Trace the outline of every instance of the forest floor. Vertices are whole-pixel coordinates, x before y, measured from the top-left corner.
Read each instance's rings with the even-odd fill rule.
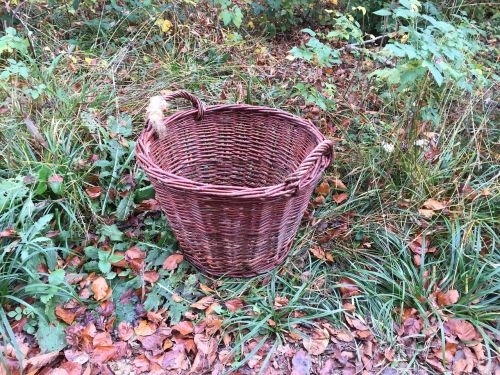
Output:
[[[3,180],[0,184],[0,237],[4,250],[0,281],[3,303],[1,332],[3,359],[10,373],[73,375],[106,374],[357,374],[498,373],[498,232],[498,155],[492,146],[491,108],[484,104],[494,89],[473,97],[465,95],[467,110],[445,97],[439,125],[418,123],[415,143],[410,114],[399,112],[400,103],[387,103],[371,75],[382,63],[340,41],[341,63],[323,69],[292,57],[288,51],[306,40],[298,30],[285,38],[266,39],[249,35],[233,41],[229,32],[213,25],[208,16],[183,29],[161,33],[156,25],[129,27],[125,39],[78,34],[86,48],[71,48],[64,31],[55,24],[33,33],[29,42],[36,47],[28,78],[16,80],[0,104]],[[182,88],[199,96],[207,105],[222,103],[248,103],[279,108],[311,120],[335,145],[333,162],[314,193],[291,252],[285,263],[270,273],[250,279],[217,278],[204,275],[185,261],[144,173],[134,164],[133,145],[144,124],[144,109],[150,96]],[[22,93],[27,86],[41,92],[39,96]],[[27,272],[27,279],[8,276]],[[155,37],[166,39],[158,46]]]

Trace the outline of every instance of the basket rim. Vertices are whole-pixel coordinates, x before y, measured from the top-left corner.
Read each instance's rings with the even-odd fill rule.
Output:
[[[186,191],[201,193],[217,197],[254,198],[276,197],[295,194],[300,189],[318,177],[329,164],[332,157],[331,153],[319,157],[313,168],[309,169],[295,186],[289,184],[285,181],[277,184],[255,187],[209,184],[200,182],[165,171],[150,157],[150,146],[152,141],[156,140],[156,135],[149,123],[141,132],[136,143],[134,152],[138,162],[147,175],[170,187]],[[326,141],[333,145],[310,121],[282,110],[265,106],[259,106],[243,104],[220,104],[205,106],[205,116],[226,111],[235,112],[235,111],[254,112],[273,117],[278,117],[289,121],[298,126],[304,127],[317,141],[317,145]],[[194,122],[198,112],[196,108],[186,110],[180,110],[164,118],[164,125],[168,127],[168,124],[187,117],[193,117]],[[298,165],[293,172],[297,171]]]

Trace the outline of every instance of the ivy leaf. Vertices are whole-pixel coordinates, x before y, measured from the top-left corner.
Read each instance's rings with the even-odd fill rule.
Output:
[[[112,241],[121,241],[123,238],[123,234],[118,228],[115,223],[111,225],[103,225],[101,228],[101,235],[104,236],[108,237]]]
[[[224,25],[225,26],[229,25],[232,19],[232,14],[231,12],[227,10],[223,10],[222,12],[221,10],[220,17],[222,18]]]
[[[241,10],[239,7],[235,7],[235,9],[232,18],[233,24],[238,28],[240,28],[243,18],[243,15]]]

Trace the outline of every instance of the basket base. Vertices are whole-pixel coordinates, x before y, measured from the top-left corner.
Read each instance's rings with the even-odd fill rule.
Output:
[[[277,267],[284,263],[289,254],[294,241],[291,239],[288,244],[284,246],[284,250],[279,258],[263,267],[256,270],[240,269],[236,269],[230,270],[226,272],[219,272],[208,267],[200,264],[195,260],[191,260],[188,255],[184,253],[186,260],[202,273],[207,274],[214,276],[221,277],[248,278],[258,276],[266,273],[271,271]]]

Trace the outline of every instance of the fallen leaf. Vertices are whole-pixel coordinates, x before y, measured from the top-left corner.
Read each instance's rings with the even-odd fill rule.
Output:
[[[315,355],[319,355],[323,353],[328,345],[330,337],[329,332],[325,329],[314,329],[309,337],[303,339],[303,347],[307,350],[309,354]]]
[[[453,364],[453,375],[460,375],[464,374],[467,367],[468,366],[467,361],[467,360],[463,358],[458,358],[460,359],[455,360]]]
[[[13,228],[8,228],[0,232],[0,238],[11,237],[15,235],[16,234],[16,230]]]
[[[345,331],[338,331],[335,336],[339,340],[345,342],[350,342],[354,340],[354,339],[353,335],[349,332]]]
[[[87,194],[90,198],[95,199],[99,198],[102,193],[102,187],[98,186],[91,186],[85,189],[85,190]]]
[[[93,344],[95,347],[100,346],[111,346],[113,343],[111,336],[108,332],[99,332],[94,336],[93,340]]]
[[[389,348],[389,347],[385,349],[384,353],[384,357],[390,362],[394,362],[395,349]]]
[[[156,282],[159,278],[160,276],[158,272],[151,270],[152,271],[148,271],[144,272],[143,277],[144,281],[148,282],[152,284]]]
[[[111,359],[115,356],[117,349],[113,346],[99,346],[95,347],[92,353],[91,360],[92,363],[97,363],[99,364],[107,361]]]
[[[329,179],[329,182],[333,185],[335,189],[342,190],[347,190],[347,188],[345,184],[339,179],[335,178],[331,179]]]
[[[132,246],[132,247],[128,249],[125,253],[125,255],[128,260],[133,259],[145,259],[146,256],[146,252],[142,251],[138,246]]]
[[[343,202],[348,198],[348,194],[346,193],[342,193],[340,194],[336,194],[331,197],[333,201],[340,205]]]
[[[425,209],[419,209],[418,211],[420,215],[424,216],[426,218],[431,218],[435,214],[433,210]]]
[[[327,181],[324,181],[315,189],[316,193],[326,196],[330,193],[330,187]]]
[[[450,329],[452,333],[459,337],[460,340],[465,341],[473,341],[477,335],[477,331],[473,325],[467,321],[458,319],[451,319],[446,323]]]
[[[118,324],[118,336],[121,340],[126,341],[128,341],[132,336],[134,332],[132,325],[128,322],[123,321]]]
[[[66,363],[62,363],[59,367],[59,369],[64,370],[69,375],[81,375],[82,371],[82,364],[81,364],[77,362],[64,362]],[[50,374],[53,375],[54,373]]]
[[[190,305],[190,306],[199,310],[204,310],[208,308],[215,300],[212,296],[207,296],[200,299],[200,300]]]
[[[179,264],[183,261],[183,255],[181,254],[172,254],[166,258],[163,264],[163,269],[168,270],[173,270],[177,268]]]
[[[73,312],[69,310],[65,309],[59,305],[57,305],[55,309],[55,312],[56,316],[66,323],[66,324],[71,325],[75,319],[77,315]]]
[[[186,335],[194,332],[194,326],[192,322],[186,321],[181,321],[172,327],[172,330],[178,331],[181,335]]]
[[[94,298],[99,301],[107,297],[111,294],[111,291],[107,284],[106,279],[105,281],[104,277],[100,276],[93,281],[92,286],[92,290],[94,293]]]
[[[156,332],[157,327],[155,324],[151,323],[146,320],[141,320],[138,326],[134,328],[134,332],[139,336],[146,336],[151,335]]]
[[[71,362],[75,362],[83,365],[84,364],[89,361],[89,354],[83,351],[81,351],[73,349],[69,349],[64,351],[65,358],[69,361]]]
[[[321,246],[312,246],[310,249],[311,253],[317,258],[321,260],[332,262],[333,262],[333,257],[331,253],[330,252],[326,252]]]
[[[343,278],[340,280],[340,284],[343,284],[340,288],[341,293],[343,298],[350,297],[357,295],[361,292],[353,280],[348,278]]]
[[[277,309],[279,309],[284,307],[289,304],[288,303],[289,301],[287,297],[283,297],[277,296],[276,297],[274,301],[274,307]]]
[[[446,206],[444,203],[431,198],[432,199],[428,199],[423,205],[424,207],[430,210],[437,211],[443,210]]]
[[[35,368],[40,368],[49,364],[53,362],[59,355],[59,351],[55,351],[57,352],[52,352],[45,354],[40,354],[30,358],[25,362]]]
[[[229,300],[224,303],[227,309],[232,312],[235,312],[241,309],[244,305],[242,300],[240,299],[233,299]]]
[[[184,346],[182,345],[177,345],[173,350],[166,352],[163,357],[161,363],[162,368],[166,370],[187,370],[189,366],[188,359],[185,353]]]
[[[451,289],[453,290],[448,290],[446,293],[440,292],[437,293],[437,301],[440,306],[446,306],[455,304],[459,299],[459,292],[456,290]]]

